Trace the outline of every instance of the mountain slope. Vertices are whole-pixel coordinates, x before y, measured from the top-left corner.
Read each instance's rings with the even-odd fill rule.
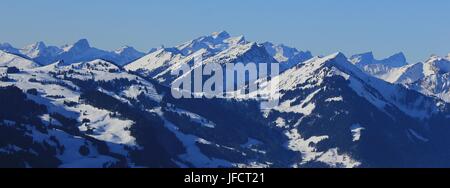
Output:
[[[14,47],[7,43],[2,43],[0,46],[0,50],[14,54],[23,57],[30,59],[40,64],[45,65],[51,64],[58,61],[63,61],[68,64],[76,63],[84,61],[91,61],[97,59],[104,59],[115,63],[119,65],[124,65],[145,55],[144,53],[138,51],[132,47],[128,46],[123,47],[114,51],[107,51],[98,49],[90,46],[89,42],[85,39],[82,39],[70,45],[65,45],[61,47],[51,46],[46,46],[44,42],[37,42],[33,44],[28,45],[21,49],[14,48]]]
[[[313,57],[310,51],[298,51],[297,49],[286,46],[281,44],[282,45],[276,45],[269,42],[266,42],[262,44],[266,49],[267,52],[275,59],[279,62],[280,62],[280,70],[283,71],[294,66],[299,63],[303,62],[312,58]]]
[[[3,51],[0,50],[0,66],[7,67],[15,67],[21,69],[27,69],[34,68],[40,66],[40,65],[36,63],[31,60],[24,58],[20,56],[16,55]]]

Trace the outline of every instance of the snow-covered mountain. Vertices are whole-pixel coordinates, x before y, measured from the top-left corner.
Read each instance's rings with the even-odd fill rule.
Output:
[[[282,134],[262,125],[257,121],[238,111],[249,111],[246,102],[230,102],[226,100],[184,101],[172,99],[164,86],[155,85],[139,76],[131,74],[111,63],[103,60],[96,60],[67,65],[60,61],[52,64],[15,73],[1,73],[5,78],[0,83],[0,94],[16,96],[18,101],[4,102],[0,110],[0,132],[12,132],[13,140],[10,135],[0,138],[5,145],[0,145],[0,157],[7,156],[14,158],[14,163],[7,161],[0,162],[0,166],[33,167],[253,167],[286,166],[290,162],[281,160],[294,154],[284,148]],[[37,109],[28,114],[19,107],[11,106],[18,103]],[[226,112],[237,119],[219,117],[215,111]],[[201,105],[208,106],[209,111],[197,111]],[[11,108],[20,110],[12,114],[8,113]],[[25,142],[31,139],[34,143]],[[20,127],[19,123],[25,125]]]
[[[276,45],[272,43],[268,42],[266,42],[262,44],[266,49],[267,52],[279,62],[280,62],[280,68],[282,71],[287,69],[299,63],[303,62],[312,58],[313,57],[310,51],[300,51],[295,48],[293,48],[286,46],[282,44]]]
[[[406,58],[404,54],[400,52],[400,53],[395,54],[387,58],[380,60],[375,59],[373,54],[372,52],[369,52],[365,53],[354,55],[350,57],[350,61],[354,64],[363,67],[367,65],[381,64],[386,65],[392,67],[400,67],[408,64],[406,60]]]
[[[143,56],[145,54],[138,51],[131,47],[125,46],[119,49],[112,52],[107,51],[98,49],[90,46],[89,42],[85,39],[82,39],[71,45],[67,45],[62,47],[63,51],[56,56],[53,61],[58,61],[63,60],[66,64],[70,64],[85,61],[89,61],[97,59],[104,59],[113,62],[118,65],[122,65],[126,64]]]
[[[12,46],[11,44],[7,43],[0,43],[0,50],[2,50],[2,51],[14,54],[20,54],[20,51]]]
[[[33,68],[41,66],[40,65],[29,59],[10,53],[0,50],[0,67],[15,67],[21,69],[26,69]]]
[[[403,53],[398,53],[391,56],[387,58],[380,60],[375,59],[372,52],[368,52],[366,53],[354,55],[348,59],[353,63],[369,74],[384,80],[392,82],[398,76],[398,72],[401,71],[401,67],[407,66],[408,64],[405,57]]]
[[[407,87],[415,90],[429,96],[433,96],[441,99],[447,102],[450,102],[449,83],[450,61],[448,57],[441,57],[434,55],[424,62],[421,62],[413,64],[407,64],[403,55],[395,55],[387,59],[379,61],[370,61],[373,57],[370,52],[366,54],[356,55],[350,58],[350,61],[355,64],[367,73],[391,83],[402,84]],[[366,62],[376,62],[371,64]],[[395,66],[391,66],[392,64],[396,64]]]
[[[281,51],[272,53],[267,52],[268,42],[264,45],[253,42],[247,42],[243,36],[231,37],[226,31],[211,33],[213,34],[207,36],[203,36],[172,48],[161,48],[123,67],[127,70],[135,72],[147,77],[157,80],[165,85],[169,85],[177,78],[171,75],[171,71],[178,68],[183,64],[188,64],[193,68],[194,59],[197,55],[202,57],[202,63],[216,63],[224,65],[227,63],[241,63],[245,64],[253,62],[256,63],[280,63],[285,69],[294,64],[293,62],[299,63],[304,59],[306,59],[311,55],[306,52],[300,52],[292,48],[283,47],[292,50],[292,53],[286,53],[292,61],[284,62],[280,62],[275,59]]]
[[[20,50],[20,53],[34,60],[35,61],[45,65],[51,62],[54,62],[57,55],[63,51],[63,50],[57,47],[53,46],[46,46],[44,42],[38,42],[27,46]]]
[[[20,49],[14,47],[7,43],[2,43],[0,46],[0,50],[18,55],[26,58],[31,59],[36,62],[43,65],[47,65],[55,62],[63,60],[66,64],[70,64],[85,61],[91,61],[97,59],[104,59],[115,63],[119,65],[124,65],[133,61],[145,55],[144,53],[138,51],[132,47],[128,46],[123,47],[114,51],[107,51],[95,48],[90,46],[89,42],[85,39],[81,39],[73,44],[67,45],[60,47],[52,46],[48,46],[43,42],[37,42]]]
[[[162,47],[122,67],[117,62],[124,62],[143,55],[129,46],[110,52],[91,47],[86,39],[57,49],[38,43],[19,50],[19,54],[0,50],[0,154],[0,167],[339,167],[449,167],[450,124],[446,123],[450,120],[449,87],[450,58],[432,57],[424,63],[407,64],[404,55],[398,54],[383,60],[376,60],[371,53],[357,55],[347,58],[342,52],[313,58],[309,52],[267,42],[262,44],[246,41],[243,36],[233,37],[225,32],[217,32],[170,48]],[[248,98],[238,95],[226,98],[175,99],[170,93],[172,81],[180,78],[169,73],[184,64],[192,65],[195,57],[203,58],[203,63],[279,63],[284,68],[280,75],[269,79],[260,79],[253,81],[267,93],[250,93]],[[261,109],[262,96],[279,96],[279,104],[267,109]],[[55,58],[42,65],[36,59],[47,56]],[[277,84],[277,89],[266,91],[263,87]],[[107,61],[121,56],[125,59]],[[17,67],[21,71],[12,71],[12,66]],[[247,85],[238,92],[245,93]]]
[[[142,52],[141,52],[130,46],[124,46],[114,51],[115,55],[116,53],[117,55],[118,60],[115,61],[118,62],[118,65],[124,65],[140,58],[144,56],[146,54]]]
[[[429,160],[435,157],[428,152],[431,148],[445,148],[442,140],[445,136],[441,134],[443,122],[448,121],[449,105],[438,99],[431,98],[398,85],[388,83],[366,74],[351,63],[347,59],[343,54],[337,53],[321,58],[317,57],[296,66],[282,73],[279,77],[280,104],[272,109],[265,112],[265,116],[276,126],[283,130],[289,139],[288,148],[302,154],[294,165],[300,167],[316,167],[321,165],[334,167],[407,166],[435,166],[443,165]],[[444,149],[443,153],[449,152]],[[449,131],[447,126],[445,132]]]
[[[450,61],[448,58],[444,58],[436,56],[433,56],[424,63],[418,63],[404,68],[404,71],[401,72],[399,77],[396,81],[396,83],[400,83],[427,95],[434,96],[444,100],[450,103]]]
[[[198,51],[198,50],[205,49],[210,52],[212,53],[216,53],[222,51],[231,47],[243,44],[247,44],[248,42],[246,41],[244,36],[231,37],[230,34],[225,31],[220,31],[222,32],[215,32],[210,35],[200,37],[196,39],[187,42],[176,47],[183,55],[187,56]]]

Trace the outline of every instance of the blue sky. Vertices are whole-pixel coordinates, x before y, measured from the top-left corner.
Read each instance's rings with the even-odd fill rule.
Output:
[[[22,46],[40,40],[52,45],[60,45],[73,42],[81,38],[88,38],[93,46],[106,49],[114,49],[124,45],[131,45],[143,51],[162,45],[172,46],[214,31],[225,30],[234,35],[245,35],[248,40],[260,42],[269,41],[286,44],[304,50],[310,50],[315,55],[323,55],[339,51],[343,52],[347,55],[368,51],[373,51],[376,57],[381,58],[403,50],[410,62],[422,61],[432,54],[445,55],[450,51],[450,1],[444,0],[288,0],[157,0],[41,0],[37,1],[23,0],[0,0],[0,41],[9,42],[16,46]]]

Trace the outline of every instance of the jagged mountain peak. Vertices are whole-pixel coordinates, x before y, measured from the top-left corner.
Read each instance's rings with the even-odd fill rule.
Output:
[[[231,47],[238,45],[246,44],[245,37],[243,36],[232,37],[229,33],[228,33],[224,31],[220,32],[216,32],[210,35],[200,37],[177,46],[175,47],[178,49],[186,56],[187,56],[201,49],[206,49],[212,53],[217,53]]]
[[[335,59],[339,61],[347,61],[347,58],[344,53],[340,52],[336,52],[330,55],[325,57],[325,59]]]
[[[152,53],[154,53],[158,54],[165,53],[169,53],[175,55],[182,54],[182,53],[178,48],[172,47],[162,47],[157,50]]]
[[[5,42],[1,42],[3,43],[0,43],[0,48],[9,48],[14,47],[9,43]]]
[[[132,50],[136,50],[132,47],[127,45],[125,45],[121,47],[120,48],[115,50],[114,52],[119,53],[119,54],[125,51]]]
[[[80,39],[74,43],[65,45],[61,47],[52,46],[48,46],[42,41],[31,44],[21,49],[17,49],[8,44],[4,44],[0,45],[0,49],[32,60],[42,65],[47,65],[55,62],[60,60],[64,60],[66,64],[77,63],[77,62],[94,60],[97,59],[105,59],[112,62],[122,65],[129,63],[145,55],[145,53],[140,52],[132,47],[130,46],[125,46],[121,48],[114,51],[108,51],[99,49],[92,47],[87,39]]]
[[[250,62],[259,63],[270,61],[277,62],[266,48],[276,46],[279,54],[296,56],[300,51],[281,44],[247,42],[242,43],[243,37],[228,37],[217,34],[193,42],[185,48],[160,48],[121,69],[109,55],[120,54],[136,49],[126,46],[112,53],[91,47],[82,41],[78,45],[89,50],[65,53],[57,63],[8,75],[9,80],[0,83],[4,85],[16,84],[32,100],[42,103],[50,110],[38,116],[58,131],[58,123],[63,127],[57,134],[52,130],[38,134],[39,138],[46,135],[55,137],[46,139],[46,145],[61,154],[59,166],[86,166],[95,165],[104,166],[111,161],[122,160],[118,165],[152,167],[153,163],[139,162],[138,160],[156,157],[175,163],[181,167],[207,167],[245,165],[249,163],[269,167],[305,167],[314,166],[347,167],[382,167],[433,164],[434,160],[428,160],[426,151],[435,153],[435,148],[447,148],[449,128],[443,126],[449,120],[448,111],[434,119],[427,119],[440,112],[438,107],[447,105],[436,99],[416,92],[399,84],[388,83],[367,74],[340,52],[321,57],[315,57],[294,65],[278,75],[280,88],[276,88],[280,96],[279,105],[265,112],[258,108],[258,100],[224,100],[220,98],[191,100],[185,99],[173,99],[167,86],[176,75],[169,75],[170,71],[183,65],[191,63],[197,53],[202,55],[205,62],[224,63]],[[72,121],[59,121],[57,114],[75,122],[74,131],[65,131]],[[67,137],[56,137],[64,133],[77,137],[78,142],[70,142]],[[386,59],[403,61],[405,55],[397,54]],[[436,153],[436,159],[444,161],[447,151]],[[263,80],[262,87],[278,79]],[[101,160],[103,155],[112,156],[114,159]],[[149,80],[159,82],[158,87],[153,87]],[[86,146],[90,152],[87,156],[79,155],[86,152]],[[217,43],[213,42],[219,38],[228,38]],[[365,54],[374,60],[372,52]],[[183,53],[184,49],[193,50],[189,53]],[[55,138],[60,144],[51,145],[47,143],[56,143]],[[145,69],[150,72],[140,72],[139,69]],[[434,63],[444,59],[435,58]],[[167,164],[156,163],[165,168]],[[160,155],[166,151],[168,155]],[[139,156],[137,160],[132,157]]]
[[[35,43],[34,43],[27,46],[20,50],[21,54],[22,54],[32,59],[41,63],[42,62],[48,61],[50,59],[58,53],[62,51],[60,48],[53,46],[47,46],[44,42],[40,41]]]
[[[330,84],[339,78],[345,80],[345,87],[352,90],[375,106],[380,110],[387,114],[394,115],[388,109],[393,107],[401,111],[408,116],[419,119],[426,119],[431,117],[436,113],[442,112],[443,108],[443,103],[438,100],[431,98],[427,98],[415,91],[393,84],[384,81],[366,74],[356,66],[351,63],[344,54],[339,52],[323,57],[315,57],[280,74],[279,78],[279,87],[282,96],[291,91],[304,90],[310,92],[317,90],[317,92],[324,91],[324,84]],[[299,112],[310,114],[311,110],[305,109],[306,104],[302,105],[299,110]],[[282,109],[286,107],[284,104],[281,104]],[[408,98],[411,96],[416,96],[416,98]]]
[[[387,60],[390,60],[392,62],[397,62],[401,63],[402,67],[405,63],[407,63],[406,57],[403,52],[399,52],[387,58]]]
[[[305,61],[312,58],[313,57],[310,51],[299,51],[298,49],[284,45],[285,44],[274,44],[270,42],[264,42],[262,44],[270,55],[280,63],[280,70],[282,71]]]
[[[224,40],[224,42],[230,45],[231,46],[235,45],[248,43],[244,35],[238,35],[240,36],[230,37]]]
[[[81,39],[74,43],[75,46],[84,47],[88,48],[89,47],[90,47],[89,41],[86,39]]]
[[[336,52],[329,55],[322,57],[317,57],[308,61],[305,62],[305,64],[313,63],[319,65],[319,66],[330,65],[328,64],[334,65],[339,64],[337,65],[347,64],[351,65],[344,53],[340,52]]]
[[[231,35],[226,31],[221,31],[217,32],[213,32],[211,35],[214,39],[226,39],[231,37]]]
[[[64,51],[76,50],[79,51],[86,50],[90,48],[91,48],[91,47],[88,40],[86,39],[81,39],[77,41],[71,45],[67,45],[63,47]]]
[[[137,56],[142,56],[145,54],[137,50],[134,47],[126,45],[118,49],[113,52],[119,55]]]
[[[408,64],[405,55],[401,52],[395,54],[383,59],[379,60],[374,58],[373,52],[367,52],[365,53],[357,54],[350,57],[350,61],[354,64],[359,65],[357,66],[363,67],[369,65],[381,65],[393,67],[400,67]]]
[[[28,69],[37,67],[41,66],[39,64],[31,60],[16,54],[1,50],[0,51],[0,66],[3,67],[15,67],[21,69]]]
[[[362,54],[356,54],[350,57],[352,63],[356,64],[361,62],[368,61],[369,61],[369,62],[374,60],[375,59],[373,53],[373,52],[369,51],[371,52],[360,53]]]
[[[360,76],[364,76],[364,74],[354,65],[350,62],[348,60],[344,53],[340,52],[335,52],[335,53],[322,57],[316,57],[304,62],[303,64],[296,66],[301,68],[304,64],[306,67],[305,71],[306,70],[313,72],[320,69],[327,67],[330,67],[335,68],[340,71],[338,72],[333,72],[339,74],[340,74],[340,72],[350,75]],[[313,73],[310,75],[314,77]]]
[[[442,74],[450,72],[450,60],[447,59],[442,57],[436,56],[432,56],[425,62],[424,66],[429,72],[433,72],[428,74],[428,75],[433,74]]]
[[[401,77],[400,75],[408,68],[404,68],[408,65],[405,55],[401,52],[395,54],[388,57],[384,59],[380,60],[375,59],[372,52],[368,52],[366,53],[354,55],[349,59],[352,63],[356,65],[361,69],[368,74],[384,80],[393,83]]]
[[[152,53],[158,50],[158,48],[152,48],[148,51],[147,55],[148,54]]]

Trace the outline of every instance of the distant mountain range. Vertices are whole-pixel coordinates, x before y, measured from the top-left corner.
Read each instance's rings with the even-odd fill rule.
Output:
[[[82,39],[70,45],[65,45],[61,47],[52,46],[48,46],[43,42],[39,42],[32,44],[20,49],[13,47],[7,43],[0,44],[0,50],[24,57],[34,61],[42,65],[47,65],[61,60],[68,64],[84,61],[91,61],[97,59],[104,59],[115,63],[119,65],[124,65],[143,56],[145,54],[138,51],[132,47],[126,46],[123,47],[114,51],[107,51],[98,49],[90,46],[89,42],[85,39]]]
[[[48,46],[41,42],[18,49],[6,43],[0,45],[0,138],[0,167],[229,167],[326,167],[330,168],[405,167],[450,167],[450,161],[450,78],[450,58],[433,56],[424,62],[410,64],[402,52],[381,60],[376,60],[371,52],[348,57],[339,52],[325,56],[313,56],[311,52],[269,42],[257,43],[248,41],[242,36],[234,37],[224,31],[197,38],[174,47],[162,47],[153,49],[147,54],[139,52],[131,47],[125,47],[111,52],[91,47],[86,39],[61,47]],[[264,86],[278,83],[279,104],[268,109],[260,109],[260,98],[220,98],[176,99],[170,93],[172,83],[179,78],[169,73],[184,64],[192,64],[195,56],[201,55],[204,64],[215,63],[222,65],[229,63],[279,63],[281,72],[275,79],[263,78],[249,81]]]

